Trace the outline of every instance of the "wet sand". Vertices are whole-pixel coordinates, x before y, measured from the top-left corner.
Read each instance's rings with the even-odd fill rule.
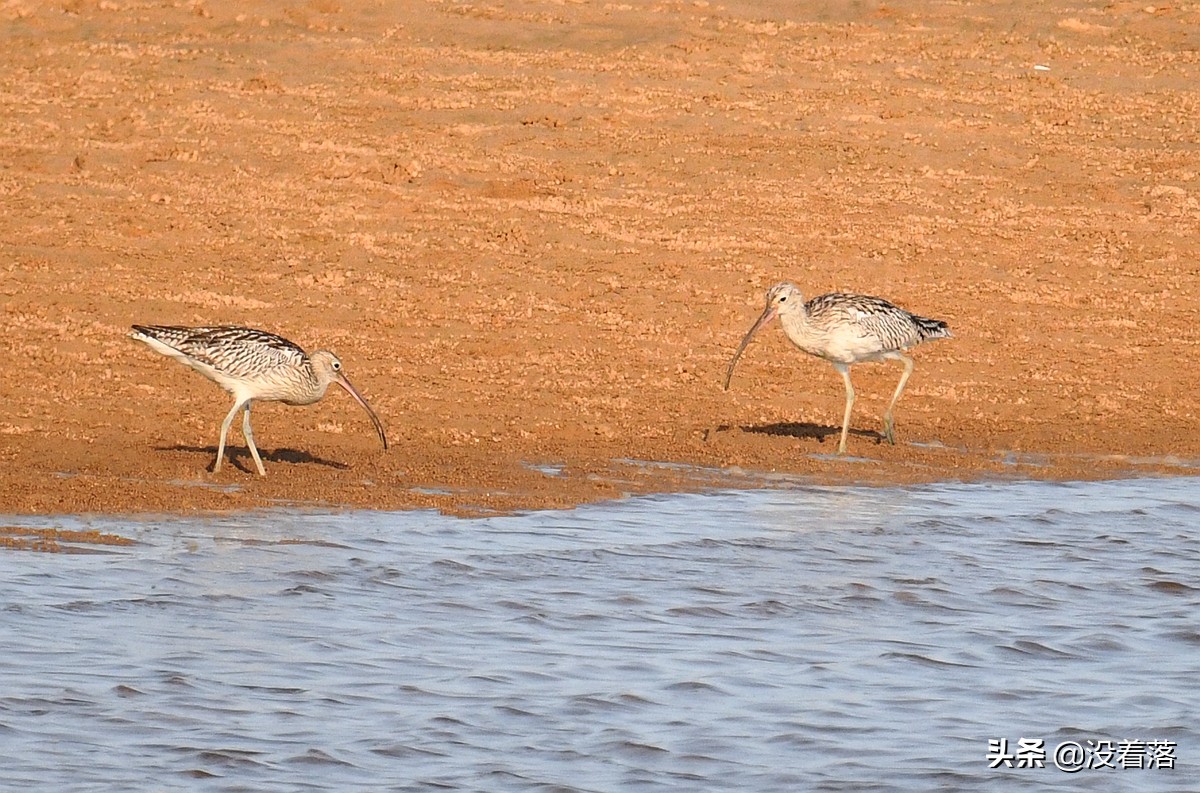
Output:
[[[70,0],[59,5],[5,2],[0,67],[0,244],[4,305],[0,361],[0,513],[173,512],[295,504],[481,511],[565,506],[628,492],[760,480],[705,469],[782,472],[825,482],[900,482],[1016,476],[1063,478],[1182,473],[1200,458],[1198,363],[1200,8],[1193,5],[1046,3],[348,3],[152,3]],[[208,474],[229,397],[208,381],[125,337],[131,323],[254,325],[335,353],[386,423],[393,448],[383,453],[364,413],[341,391],[312,407],[257,406],[253,425],[268,475],[259,479],[236,431],[233,466]],[[842,290],[880,294],[915,312],[948,321],[957,338],[925,345],[897,414],[898,446],[879,444],[880,417],[900,372],[894,363],[857,366],[851,459],[833,459],[844,394],[831,366],[793,350],[776,326],[746,350],[729,393],[720,389],[725,366],[773,283],[787,278],[811,295]]]

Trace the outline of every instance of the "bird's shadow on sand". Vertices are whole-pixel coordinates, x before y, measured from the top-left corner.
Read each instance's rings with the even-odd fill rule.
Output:
[[[340,470],[349,470],[350,466],[344,463],[317,457],[308,452],[291,449],[276,449],[269,452],[259,449],[260,455],[264,463],[316,464]],[[231,465],[246,473],[258,473],[247,447],[234,447],[226,446],[226,464]],[[207,471],[212,472],[217,450],[216,446],[200,447],[196,446],[176,445],[155,448],[159,451],[169,451],[202,454],[208,457]]]
[[[721,425],[716,428],[717,433],[736,429],[742,432],[805,439],[812,439],[824,444],[826,437],[838,438],[842,428],[815,424],[810,422],[779,422],[769,424],[736,426],[730,425]],[[882,433],[873,430],[851,429],[848,435],[873,439],[878,443],[882,443],[884,439]]]

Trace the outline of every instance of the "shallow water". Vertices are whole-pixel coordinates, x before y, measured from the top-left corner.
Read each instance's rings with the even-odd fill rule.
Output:
[[[5,790],[548,791],[1195,790],[1200,749],[1200,695],[1195,684],[1200,647],[1200,478],[1075,484],[1019,483],[883,488],[804,487],[640,498],[565,511],[469,520],[424,513],[258,513],[219,518],[154,520],[10,518],[8,524],[112,530],[139,544],[88,555],[0,553],[0,752]],[[1176,768],[1131,768],[1132,750],[1111,768],[1067,773],[1053,766],[1056,745],[1093,740],[1167,741]],[[1044,739],[1046,768],[989,769],[989,739]]]

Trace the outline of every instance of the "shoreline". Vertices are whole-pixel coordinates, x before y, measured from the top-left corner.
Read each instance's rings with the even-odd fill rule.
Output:
[[[807,468],[764,469],[631,459],[569,463],[520,461],[513,471],[496,469],[487,486],[450,485],[436,479],[389,483],[364,478],[357,481],[349,470],[341,470],[333,491],[347,500],[288,498],[293,486],[284,472],[278,478],[286,480],[268,485],[251,470],[157,481],[143,477],[60,473],[54,501],[23,505],[4,498],[0,514],[23,516],[105,515],[137,518],[164,515],[230,514],[275,509],[329,511],[403,511],[423,508],[463,518],[560,509],[641,496],[726,490],[827,487],[900,487],[943,484],[981,484],[1029,481],[1056,482],[1106,481],[1199,476],[1195,463],[1173,458],[1133,458],[1119,454],[1104,454],[1003,452],[988,465],[939,466],[913,459],[888,463],[865,457],[810,454]],[[972,452],[936,446],[925,451],[934,458],[994,456],[990,452]],[[69,505],[87,503],[86,510],[55,509],[54,504]],[[241,466],[252,465],[244,449],[236,459]]]

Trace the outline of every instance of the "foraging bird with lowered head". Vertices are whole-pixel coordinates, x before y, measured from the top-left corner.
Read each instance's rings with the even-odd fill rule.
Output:
[[[904,353],[924,341],[953,337],[946,323],[913,314],[881,298],[859,294],[835,293],[822,295],[805,302],[799,289],[792,283],[784,282],[771,287],[767,294],[766,305],[761,315],[743,339],[728,367],[723,388],[728,389],[736,363],[756,333],[777,316],[790,341],[804,352],[829,361],[842,376],[845,385],[846,397],[838,454],[846,452],[849,423],[855,395],[850,376],[850,366],[865,361],[899,360],[905,369],[884,415],[883,437],[890,443],[895,443],[893,410],[914,368],[913,359]]]
[[[228,430],[238,412],[244,409],[243,434],[259,474],[265,476],[265,470],[254,441],[250,423],[251,404],[255,401],[280,401],[290,405],[308,405],[321,400],[331,382],[342,386],[367,412],[386,451],[388,445],[383,426],[374,411],[343,374],[341,361],[330,352],[320,349],[308,355],[295,343],[272,333],[240,326],[194,327],[151,325],[132,325],[131,337],[203,374],[233,395],[235,403],[222,424],[213,473],[221,470]]]

